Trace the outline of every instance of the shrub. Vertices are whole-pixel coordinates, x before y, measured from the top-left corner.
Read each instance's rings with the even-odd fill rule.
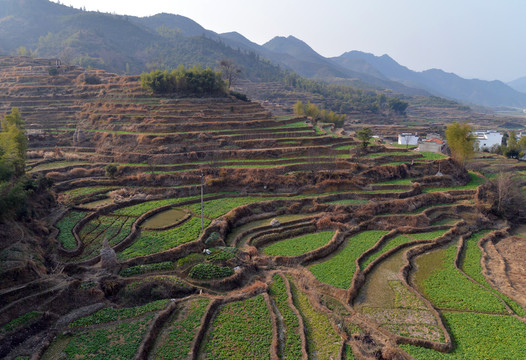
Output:
[[[114,164],[107,164],[105,168],[105,174],[107,177],[114,178],[117,172],[117,166]]]
[[[96,85],[101,83],[100,79],[94,75],[85,75],[84,79],[84,83],[90,85]]]
[[[179,267],[183,267],[189,264],[198,263],[198,262],[202,262],[204,259],[203,255],[202,255],[198,253],[193,253],[177,260],[177,266]]]
[[[229,94],[234,97],[238,99],[246,102],[249,101],[249,100],[245,94],[231,90],[230,90]]]
[[[120,271],[120,275],[124,277],[128,277],[145,273],[150,272],[158,271],[173,270],[174,266],[173,262],[169,261],[165,262],[150,264],[133,266]]]

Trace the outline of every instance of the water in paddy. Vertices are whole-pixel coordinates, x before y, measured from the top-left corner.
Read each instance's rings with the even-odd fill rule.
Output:
[[[233,229],[228,235],[226,241],[227,244],[231,244],[231,243],[237,235],[248,230],[250,230],[257,227],[269,225],[271,221],[275,218],[282,223],[290,221],[297,220],[311,216],[313,214],[294,214],[292,215],[284,215],[275,217],[271,217],[264,219],[251,222],[240,226]],[[241,244],[247,239],[242,239],[240,243]]]
[[[113,199],[109,198],[105,198],[105,199],[95,201],[84,204],[82,204],[82,207],[85,208],[89,209],[93,209],[101,207],[108,205],[113,204]]]
[[[425,280],[437,269],[444,267],[445,255],[446,251],[449,246],[448,246],[433,250],[425,253],[415,258],[415,262],[417,269],[411,275],[411,280],[416,286],[418,290],[421,294],[425,294],[423,285]],[[450,246],[452,246],[456,243],[452,242]]]
[[[163,228],[174,224],[179,221],[187,215],[187,212],[182,209],[176,208],[171,208],[171,209],[161,212],[151,217],[144,222],[143,227],[145,228],[152,229]]]
[[[365,283],[360,290],[358,295],[353,304],[357,311],[361,311],[363,307],[389,308],[395,308],[395,295],[393,290],[389,284],[389,281],[400,281],[399,272],[404,263],[403,254],[409,249],[403,248],[375,266],[367,275]]]

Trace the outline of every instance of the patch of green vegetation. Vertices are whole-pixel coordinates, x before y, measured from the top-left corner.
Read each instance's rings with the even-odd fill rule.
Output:
[[[160,271],[175,270],[174,263],[170,261],[165,262],[149,264],[133,266],[120,271],[119,275],[125,277],[129,277],[133,276],[147,273],[151,272]]]
[[[419,146],[417,145],[410,145],[394,143],[392,143],[389,145],[395,147],[400,148],[407,149],[411,150],[416,148]]]
[[[226,261],[235,257],[237,252],[238,252],[238,249],[233,247],[217,247],[219,248],[214,248],[208,249],[212,252],[211,253],[205,255],[206,260],[211,262],[218,261]]]
[[[464,190],[474,190],[480,185],[484,184],[486,180],[485,178],[476,174],[472,172],[469,172],[471,179],[469,183],[463,186],[453,187],[428,188],[423,190],[424,193],[438,192],[441,191]]]
[[[347,145],[343,145],[333,148],[336,150],[346,150],[350,149],[355,148],[359,145],[353,144],[345,144]]]
[[[377,185],[411,185],[414,179],[395,179],[391,180],[375,183]]]
[[[282,317],[283,325],[284,344],[282,357],[286,359],[298,359],[302,357],[302,346],[300,334],[301,329],[299,325],[299,321],[296,315],[289,305],[288,300],[288,296],[285,283],[282,277],[277,274],[273,276],[273,281],[269,289],[269,293],[274,300],[277,308]]]
[[[124,290],[125,297],[132,297],[143,296],[136,291],[140,292],[141,288],[147,287],[153,283],[155,287],[161,283],[167,284],[172,288],[175,287],[184,292],[188,292],[192,291],[193,287],[178,277],[173,275],[153,275],[149,276],[143,277],[140,280],[132,282],[126,285],[125,292]],[[162,297],[162,295],[152,294],[157,296],[157,298]]]
[[[347,360],[353,360],[355,359],[354,355],[352,351],[352,348],[347,344],[345,344],[344,355],[344,359]]]
[[[126,319],[135,318],[151,312],[159,311],[165,308],[169,301],[170,300],[158,300],[145,305],[136,307],[115,309],[116,308],[104,308],[91,315],[77,319],[68,325],[69,328],[76,328],[124,320]]]
[[[111,326],[98,329],[92,329],[85,331],[79,331],[75,333],[69,343],[64,350],[68,359],[90,358],[97,359],[132,359],[135,355],[138,349],[142,339],[148,330],[148,326],[154,316],[152,313],[134,321],[121,322]]]
[[[243,301],[235,302],[224,305],[219,311],[212,324],[209,341],[204,344],[205,359],[234,359],[238,360],[253,359],[263,359],[268,358],[272,339],[272,325],[270,319],[270,314],[262,294],[257,296]]]
[[[164,359],[187,359],[191,350],[191,346],[193,342],[203,317],[210,302],[209,298],[201,298],[188,301],[185,305],[185,309],[181,309],[179,314],[169,326],[167,339],[162,342],[155,352],[155,359],[161,360]]]
[[[73,234],[72,231],[75,225],[83,218],[88,214],[84,212],[74,211],[69,211],[63,218],[57,222],[56,227],[60,230],[57,239],[64,249],[68,250],[72,250],[77,248],[77,243]]]
[[[306,295],[296,287],[294,283],[290,281],[292,296],[293,294],[293,301],[300,313],[304,322],[306,333],[309,356],[309,358],[320,359],[329,359],[334,358],[335,354],[338,354],[341,344],[341,338],[333,328],[327,315],[322,312],[316,310],[312,305]]]
[[[461,269],[469,276],[492,292],[495,293],[504,300],[513,311],[520,316],[526,316],[526,311],[521,306],[511,299],[493,289],[484,276],[482,272],[481,260],[482,252],[477,244],[484,236],[491,232],[489,229],[484,231],[481,231],[474,234],[469,238],[465,240],[465,247],[461,259]]]
[[[148,255],[168,250],[185,243],[197,240],[201,232],[201,219],[196,218],[192,218],[179,227],[163,231],[142,231],[139,239],[138,239],[129,247],[118,254],[118,258],[122,260],[142,256]],[[210,220],[205,219],[204,223],[205,227],[210,224]]]
[[[426,160],[435,160],[447,158],[448,156],[445,155],[440,153],[430,152],[420,152]]]
[[[450,332],[452,337],[455,341],[455,349],[449,353],[442,353],[426,348],[409,345],[401,345],[401,347],[417,360],[439,360],[490,359],[526,359],[526,324],[512,316],[506,316],[475,313],[451,312],[443,312],[442,315]]]
[[[437,308],[488,312],[500,314],[508,314],[506,308],[498,298],[489,291],[470,281],[457,270],[454,265],[454,261],[457,251],[457,246],[451,246],[445,250],[443,262],[429,274],[427,278],[423,279],[423,284],[424,294]]]
[[[398,156],[411,155],[414,153],[406,152],[381,152],[377,153],[374,153],[366,155],[365,158],[377,158],[383,156]]]
[[[70,260],[76,262],[96,257],[99,255],[105,239],[107,239],[109,246],[115,246],[123,240],[130,234],[132,225],[136,218],[122,216],[118,217],[112,216],[99,216],[99,217],[91,221],[83,227],[80,233],[81,239],[85,246],[81,256],[73,258]]]
[[[221,199],[206,201],[204,203],[204,216],[210,219],[214,219],[220,216],[225,214],[231,210],[237,207],[253,203],[260,202],[275,200],[282,198],[283,197],[231,197]],[[189,206],[189,207],[193,213],[200,214],[201,210],[201,204],[197,203]]]
[[[48,170],[56,169],[66,167],[84,165],[89,164],[93,164],[87,161],[55,161],[53,162],[52,162],[41,164],[33,168],[30,172],[34,172]]]
[[[193,253],[177,260],[177,266],[180,267],[185,267],[185,266],[201,262],[204,260],[204,256],[202,254],[198,253]]]
[[[338,200],[329,202],[326,204],[345,205],[360,205],[364,204],[368,202],[368,200],[356,199],[346,199],[342,200]]]
[[[0,334],[9,332],[15,329],[20,326],[20,325],[25,324],[34,319],[38,317],[43,314],[41,312],[33,311],[32,311],[22,315],[15,319],[4,325],[0,328]]]
[[[345,289],[349,287],[353,276],[356,269],[354,264],[356,259],[365,251],[372,247],[381,237],[388,233],[388,231],[371,230],[362,232],[355,235],[348,239],[345,247],[338,253],[329,259],[325,261],[309,266],[309,270],[314,274],[316,278],[320,281],[339,288]]]
[[[70,199],[74,199],[83,196],[89,195],[95,193],[106,191],[111,191],[117,189],[116,187],[94,186],[96,187],[85,187],[77,188],[63,192],[63,194],[67,195]]]
[[[446,233],[450,229],[447,229],[443,230],[437,230],[430,232],[414,233],[410,234],[406,234],[406,236],[410,237],[416,240],[432,240],[437,238],[440,237]]]
[[[277,128],[275,129],[289,128],[304,127],[311,128],[312,126],[313,125],[308,124],[304,121],[300,121],[298,122],[292,123],[280,125],[274,128]],[[279,116],[278,118],[280,118]],[[271,127],[270,129],[272,129]]]
[[[360,263],[360,267],[362,270],[364,269],[381,255],[398,246],[415,240],[405,235],[400,235],[391,239],[382,247],[374,253],[367,257],[364,262]]]
[[[189,273],[190,278],[205,280],[203,279],[214,279],[226,277],[233,275],[234,271],[229,267],[224,267],[220,266],[210,263],[199,263],[192,267]]]
[[[383,164],[384,165],[398,166],[399,165],[405,164],[408,162],[391,162]]]
[[[263,252],[267,255],[274,256],[297,256],[316,249],[325,245],[331,240],[334,235],[335,231],[326,231],[318,233],[310,234],[297,237],[276,242],[264,248]]]
[[[194,200],[198,200],[201,198],[198,196],[194,196],[190,197],[178,198],[173,198],[161,200],[150,201],[131,206],[125,207],[114,211],[113,214],[118,215],[122,215],[133,216],[138,217],[147,212],[156,208],[172,204],[177,204],[185,201]]]

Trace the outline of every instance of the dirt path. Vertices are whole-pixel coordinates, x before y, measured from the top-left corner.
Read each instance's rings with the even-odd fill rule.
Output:
[[[498,242],[494,247],[497,253],[489,253],[490,257],[488,263],[488,267],[494,269],[491,273],[491,280],[498,285],[499,290],[516,300],[520,305],[526,308],[526,235],[521,236],[514,236],[506,238]],[[494,271],[500,266],[497,264],[503,261],[505,265],[505,271]]]

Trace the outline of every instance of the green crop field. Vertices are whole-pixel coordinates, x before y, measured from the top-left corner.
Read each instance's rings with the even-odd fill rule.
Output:
[[[434,250],[442,253],[442,261],[427,277],[423,279],[421,285],[425,295],[437,308],[442,309],[476,311],[499,314],[508,314],[504,304],[494,295],[489,291],[470,281],[457,270],[454,265],[454,261],[457,251],[457,246],[451,246],[444,250]]]
[[[486,235],[491,231],[485,230],[474,234],[465,241],[465,246],[461,264],[461,269],[469,276],[482,285],[502,298],[514,312],[520,316],[526,316],[526,311],[521,306],[511,299],[493,289],[484,276],[482,272],[481,260],[482,252],[477,245],[480,239]]]
[[[137,74],[139,64],[131,59],[115,73],[78,65],[54,66],[54,60],[9,56],[0,58],[0,108],[18,105],[29,135],[25,159],[20,151],[14,163],[12,139],[0,145],[0,276],[0,322],[0,359],[89,359],[352,359],[356,358],[475,359],[526,359],[526,310],[520,297],[521,241],[525,239],[524,216],[526,163],[484,151],[462,163],[454,148],[451,155],[416,151],[414,146],[384,144],[397,132],[427,133],[459,117],[485,128],[491,116],[475,113],[451,100],[408,95],[392,104],[394,93],[317,83],[283,71],[242,52],[232,59],[255,77],[273,79],[270,83],[243,81],[235,89],[246,89],[247,95],[230,91],[217,71],[197,67],[163,71],[182,59],[146,59],[153,72],[125,77],[121,73]],[[503,193],[499,173],[509,175],[509,207],[499,208]],[[449,353],[428,350],[451,336],[453,348]],[[502,128],[521,125],[521,118],[496,118]],[[392,105],[408,103],[408,117],[394,115]],[[178,40],[176,34],[161,28],[166,44]],[[357,137],[370,131],[374,136],[367,145]],[[208,48],[213,39],[188,39]],[[81,62],[98,62],[98,56],[86,53]],[[302,113],[306,116],[276,116],[271,109],[281,114]],[[167,53],[153,43],[154,55]],[[71,230],[78,227],[78,244]],[[346,117],[345,129],[336,127]],[[103,59],[106,67],[117,66]],[[340,109],[336,118],[329,112]]]
[[[341,338],[333,328],[327,316],[313,307],[306,295],[296,287],[291,280],[291,289],[295,306],[297,307],[303,319],[305,327],[309,352],[313,358],[325,359],[329,359],[338,353],[341,343]]]
[[[263,251],[266,255],[277,256],[297,256],[316,249],[327,244],[332,238],[335,232],[333,231],[322,232],[313,234],[309,234],[289,239],[279,241],[269,246],[265,247]]]
[[[64,351],[68,359],[90,358],[99,359],[119,358],[124,359],[132,359],[136,353],[142,339],[148,330],[148,326],[155,315],[145,315],[144,317],[128,322],[117,323],[113,325],[97,329],[92,329],[83,331],[79,331],[72,335],[70,340]]]
[[[336,287],[345,289],[349,287],[355,271],[355,260],[365,251],[370,248],[383,236],[389,232],[372,230],[363,232],[353,236],[347,240],[347,245],[335,255],[327,260],[310,266],[309,269],[316,277],[320,281]]]
[[[277,274],[273,276],[273,281],[269,289],[271,297],[274,299],[277,308],[283,320],[284,334],[285,339],[283,341],[283,352],[281,356],[286,359],[297,359],[302,357],[302,346],[300,334],[302,330],[300,327],[299,321],[296,315],[288,303],[288,297],[285,284],[283,278]]]
[[[269,353],[272,337],[272,327],[267,306],[262,295],[242,301],[225,304],[220,310],[213,322],[209,338],[203,349],[203,353],[207,359],[258,359],[267,358]]]
[[[158,360],[179,359],[187,359],[193,341],[201,322],[201,320],[204,315],[210,300],[205,298],[190,300],[179,306],[177,315],[169,325],[167,329],[167,336],[162,338],[161,342],[154,352],[154,358]]]
[[[83,218],[89,214],[84,212],[74,211],[69,211],[56,225],[59,230],[58,240],[66,250],[72,250],[76,248],[77,244],[72,232],[75,225]]]
[[[180,226],[173,229],[162,231],[142,231],[140,237],[130,246],[118,254],[119,259],[126,259],[153,254],[171,249],[178,245],[192,241],[197,240],[201,232],[201,219],[194,217]],[[205,218],[205,226],[209,225],[210,221]]]
[[[462,186],[452,187],[447,187],[427,188],[422,191],[428,193],[442,191],[463,190],[472,190],[476,189],[479,185],[481,185],[485,183],[485,179],[482,177],[472,172],[469,173],[471,180],[468,184]]]
[[[439,360],[490,359],[514,360],[526,358],[526,324],[511,316],[505,316],[475,313],[451,312],[442,312],[444,319],[455,343],[455,349],[450,353],[442,353],[429,349],[408,345],[401,345],[401,347],[417,360]]]

